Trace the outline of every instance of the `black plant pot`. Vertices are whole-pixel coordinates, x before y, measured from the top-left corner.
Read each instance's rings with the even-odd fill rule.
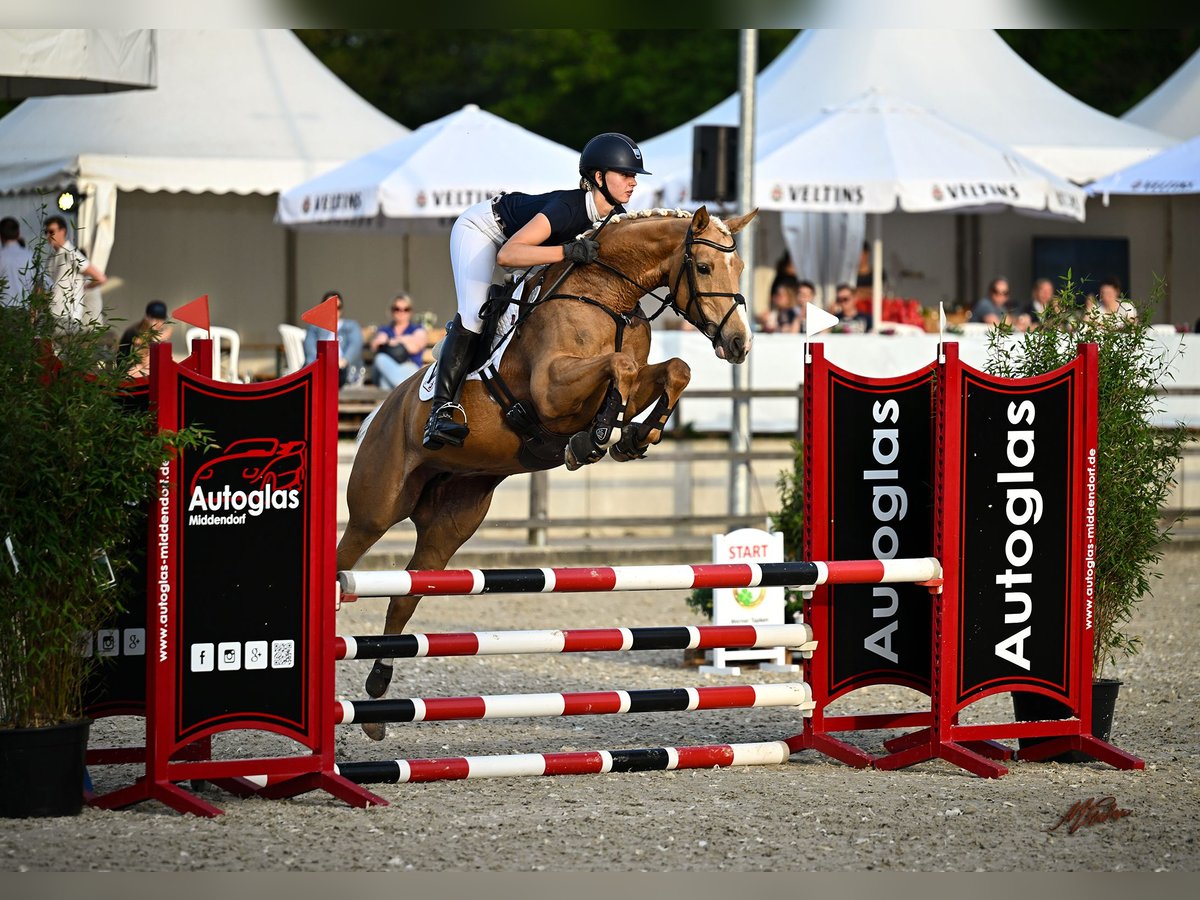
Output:
[[[1072,714],[1069,707],[1054,699],[1043,695],[1026,692],[1012,692],[1014,720],[1019,722],[1069,719]],[[1110,737],[1116,701],[1121,683],[1114,679],[1100,679],[1092,681],[1092,735],[1106,742]],[[1069,763],[1079,763],[1092,761],[1092,756],[1073,750],[1048,758],[1043,761]],[[1049,738],[1018,738],[1019,749],[1023,750],[1043,742]]]
[[[37,728],[0,728],[0,817],[15,818],[77,815],[82,809],[86,751],[91,719],[82,719],[73,722]]]

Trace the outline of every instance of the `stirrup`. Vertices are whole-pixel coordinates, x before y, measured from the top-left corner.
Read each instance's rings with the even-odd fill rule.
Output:
[[[436,450],[448,444],[457,447],[461,446],[469,433],[465,409],[459,404],[452,402],[445,402],[431,413],[425,428],[422,444],[426,449]],[[455,410],[462,416],[462,423],[456,421],[454,415]]]

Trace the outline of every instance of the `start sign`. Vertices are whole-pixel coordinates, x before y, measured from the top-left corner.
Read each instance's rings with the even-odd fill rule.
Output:
[[[785,620],[785,592],[783,587],[713,588],[713,623],[717,625],[742,625],[783,624]],[[783,533],[771,533],[757,529],[747,528],[713,536],[713,563],[763,563],[784,561]],[[712,665],[704,669],[737,675],[736,667],[727,666],[726,660],[752,660],[785,665],[785,651],[781,648],[730,650],[718,648],[712,650]]]

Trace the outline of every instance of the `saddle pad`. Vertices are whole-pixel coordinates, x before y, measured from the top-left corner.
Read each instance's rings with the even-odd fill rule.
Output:
[[[511,341],[520,307],[515,303],[510,303],[500,315],[495,334],[496,339],[488,358],[484,363],[466,376],[466,380],[481,380],[483,369],[498,369],[505,350]],[[428,401],[432,399],[436,377],[436,369],[440,362],[436,360],[426,371],[419,388],[419,400]],[[519,289],[516,295],[519,298]]]

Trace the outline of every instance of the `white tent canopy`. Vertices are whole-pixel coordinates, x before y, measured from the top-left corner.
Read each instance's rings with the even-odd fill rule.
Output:
[[[404,128],[368,104],[324,67],[289,30],[172,31],[159,31],[159,89],[100,97],[29,99],[0,121],[0,142],[6,150],[0,165],[0,192],[70,183],[79,178],[110,181],[120,190],[272,194],[406,133]]]
[[[1105,114],[1071,97],[1028,65],[992,30],[873,29],[809,29],[800,34],[756,79],[756,125],[760,138],[778,127],[848,101],[874,87],[917,103],[991,140],[1016,150],[1055,174],[1081,184],[1145,158],[1174,143],[1171,138]],[[656,175],[643,177],[635,203],[675,205],[689,199],[693,129],[698,124],[737,125],[739,97],[736,93],[693,120],[641,144],[648,166]]]
[[[76,185],[85,202],[79,218],[91,259],[103,268],[112,245],[117,191],[273,194],[407,133],[406,129],[370,105],[337,78],[288,30],[158,30],[158,89],[88,97],[48,97],[27,100],[0,121],[0,194]]]
[[[1183,139],[1200,135],[1200,49],[1155,90],[1122,116],[1123,120]]]
[[[149,29],[2,29],[0,33],[0,98],[8,100],[35,96],[102,93],[154,87],[156,82],[156,44],[154,31]]]
[[[287,190],[279,197],[276,220],[289,226],[381,219],[400,228],[405,221],[454,218],[471,205],[507,189],[538,193],[570,186],[578,166],[578,153],[470,104],[453,113],[426,124],[406,136]]]

